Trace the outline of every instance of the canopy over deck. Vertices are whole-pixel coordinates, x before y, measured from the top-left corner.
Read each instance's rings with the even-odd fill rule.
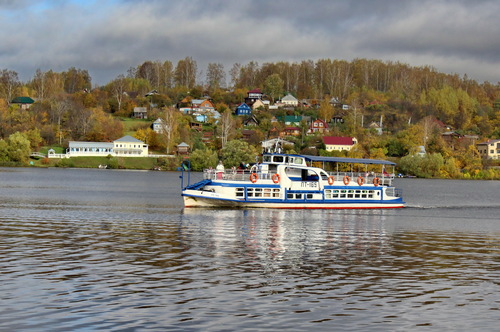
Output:
[[[329,162],[344,163],[369,164],[388,165],[395,166],[396,163],[389,161],[383,160],[369,159],[357,158],[335,157],[318,156],[306,155],[300,155],[308,161],[317,162]]]

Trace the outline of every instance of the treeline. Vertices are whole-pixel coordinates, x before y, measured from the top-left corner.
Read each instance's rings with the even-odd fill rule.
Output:
[[[169,125],[166,136],[157,135],[145,126],[134,129],[138,138],[147,142],[153,150],[172,152],[174,145],[183,141],[200,151],[208,150],[219,155],[226,142],[242,138],[243,118],[231,117],[231,111],[244,100],[249,90],[259,87],[273,103],[289,92],[300,100],[307,100],[308,105],[274,111],[261,110],[254,113],[259,122],[250,143],[257,147],[260,139],[268,138],[273,130],[282,130],[283,124],[271,124],[273,115],[305,115],[328,120],[335,116],[345,119],[343,124],[333,124],[326,134],[344,136],[356,136],[361,144],[355,153],[361,157],[403,157],[414,152],[422,144],[430,154],[436,153],[443,157],[442,172],[427,171],[423,176],[457,176],[457,172],[465,169],[478,170],[478,156],[465,153],[466,147],[451,149],[443,142],[435,125],[437,119],[461,134],[477,135],[479,139],[500,138],[500,84],[480,83],[465,76],[440,73],[431,66],[415,67],[402,63],[363,59],[349,61],[328,59],[314,61],[234,64],[230,69],[219,63],[209,63],[204,71],[200,70],[196,61],[189,56],[174,63],[170,61],[145,61],[101,86],[94,85],[87,70],[72,67],[62,72],[36,70],[32,78],[24,83],[20,81],[16,72],[8,69],[0,70],[0,138],[6,140],[17,131],[32,139],[33,150],[42,145],[66,146],[69,140],[112,141],[125,133],[124,122],[117,119],[130,117],[135,106],[147,106],[149,119],[164,118]],[[213,131],[215,140],[208,144],[188,128],[193,118],[171,112],[183,98],[201,98],[208,95],[223,116],[219,123],[211,119],[204,127],[204,131]],[[322,147],[318,135],[306,135],[306,124],[300,124],[302,134],[294,139],[296,152],[320,153]],[[10,103],[16,96],[29,96],[37,101],[27,111]],[[383,122],[384,135],[377,135],[367,127],[371,121]],[[349,105],[349,110],[342,109],[341,104]]]

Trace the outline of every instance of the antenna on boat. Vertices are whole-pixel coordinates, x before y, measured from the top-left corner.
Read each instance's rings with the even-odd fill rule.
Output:
[[[282,142],[280,141],[280,137],[278,137],[276,143],[274,145],[274,151],[272,152],[277,153],[281,153],[282,147]]]

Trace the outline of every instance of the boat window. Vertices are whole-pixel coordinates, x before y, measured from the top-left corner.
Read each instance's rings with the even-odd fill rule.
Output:
[[[270,162],[271,160],[271,156],[267,155],[264,155],[263,157],[263,161],[266,162]]]
[[[279,163],[283,163],[284,159],[283,156],[274,156],[273,159],[273,161]]]

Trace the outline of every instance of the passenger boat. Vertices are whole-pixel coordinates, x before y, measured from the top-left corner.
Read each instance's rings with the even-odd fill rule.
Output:
[[[208,169],[203,172],[204,179],[194,184],[189,184],[189,174],[187,178],[188,185],[184,186],[187,171],[183,169],[181,177],[182,194],[185,207],[267,208],[290,209],[366,209],[403,208],[402,191],[392,186],[395,163],[383,160],[329,157],[275,153],[263,153],[261,162],[248,169]],[[386,167],[392,167],[392,173],[386,172]],[[373,172],[377,168],[381,168],[379,173]]]

